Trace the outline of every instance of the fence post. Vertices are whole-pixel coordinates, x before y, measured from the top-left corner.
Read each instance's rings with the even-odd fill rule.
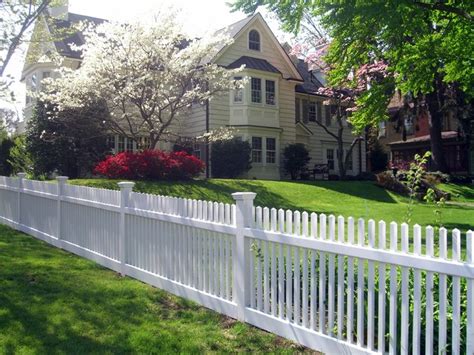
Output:
[[[248,260],[249,251],[246,245],[245,240],[244,228],[252,227],[253,203],[257,193],[247,192],[238,192],[232,194],[232,196],[236,202],[236,241],[233,253],[233,262],[234,282],[233,286],[234,296],[234,301],[237,305],[237,318],[241,321],[245,321],[245,310],[248,304],[249,298],[247,283],[248,273],[246,272],[247,268],[246,267]]]
[[[134,182],[119,182],[118,185],[120,188],[121,193],[120,206],[121,207],[120,214],[119,237],[119,259],[121,264],[120,271],[121,275],[125,275],[126,255],[126,230],[125,219],[127,208],[129,207],[130,195],[135,184]]]
[[[466,332],[467,346],[467,354],[474,354],[474,278],[468,278],[467,281],[467,328]],[[467,263],[474,267],[474,231],[467,231]]]
[[[17,208],[17,224],[18,222],[17,229],[21,231],[22,231],[22,220],[21,216],[22,214],[21,199],[21,195],[23,191],[23,181],[26,177],[26,173],[17,173],[18,179],[18,189]]]
[[[61,211],[61,202],[62,196],[64,193],[64,188],[67,182],[68,178],[67,176],[57,176],[56,178],[58,186],[57,191],[58,194],[57,199],[57,231],[56,229],[57,245],[58,247],[62,248],[61,235],[61,218],[62,220]]]

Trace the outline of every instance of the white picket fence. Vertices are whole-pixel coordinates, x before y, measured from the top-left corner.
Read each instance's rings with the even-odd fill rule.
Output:
[[[464,236],[455,228],[449,236],[452,247],[448,249],[448,232],[442,227],[437,234],[433,228],[391,223],[358,220],[321,214],[254,207],[255,193],[234,193],[235,205],[137,193],[132,192],[133,183],[119,183],[121,191],[67,185],[67,177],[58,177],[58,184],[26,180],[22,174],[17,178],[0,177],[0,221],[54,245],[95,261],[109,268],[197,302],[207,307],[326,353],[391,353],[413,354],[430,353],[474,354],[474,234],[471,230]]]

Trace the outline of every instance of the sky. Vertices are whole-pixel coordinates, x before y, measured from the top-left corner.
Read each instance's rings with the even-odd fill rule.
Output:
[[[173,9],[179,10],[179,21],[183,27],[184,32],[196,36],[225,27],[246,17],[242,12],[231,12],[227,2],[232,0],[111,0],[69,0],[69,12],[123,22],[130,21],[151,21],[154,15],[162,11]],[[21,116],[21,111],[24,104],[23,99],[25,95],[24,85],[19,82],[26,50],[26,45],[18,51],[9,65],[7,71],[17,79],[14,88],[18,101],[15,105],[0,103],[0,106],[7,106],[16,110]],[[282,31],[277,20],[270,14],[263,9],[259,9],[269,25],[279,40],[284,41],[290,40],[291,36]]]

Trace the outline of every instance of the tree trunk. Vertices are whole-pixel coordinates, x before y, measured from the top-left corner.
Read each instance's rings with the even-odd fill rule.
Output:
[[[441,135],[442,130],[443,114],[436,92],[429,94],[426,97],[429,113],[429,123],[430,141],[432,157],[433,167],[434,171],[440,171],[446,173],[450,172],[447,166],[443,149],[442,134]]]

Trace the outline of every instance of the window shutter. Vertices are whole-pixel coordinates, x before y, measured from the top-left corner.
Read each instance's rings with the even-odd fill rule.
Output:
[[[308,116],[309,118],[308,111],[308,102],[307,100],[303,100],[303,121],[304,123],[308,123]]]

